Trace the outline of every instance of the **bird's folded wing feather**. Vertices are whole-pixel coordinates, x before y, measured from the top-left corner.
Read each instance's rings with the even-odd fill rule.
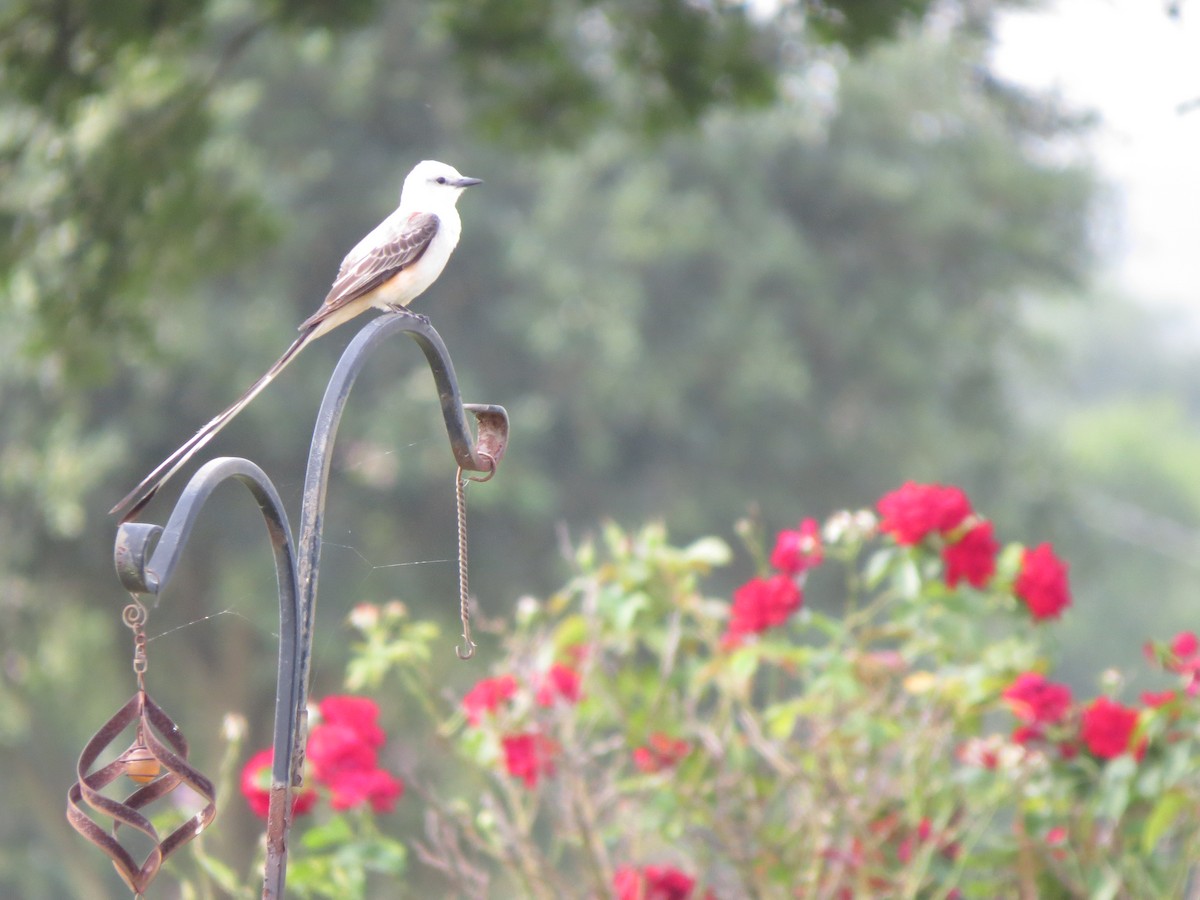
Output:
[[[438,217],[431,213],[415,213],[394,223],[386,223],[361,242],[343,261],[332,287],[320,308],[299,327],[302,331],[316,324],[381,285],[400,271],[414,264],[424,253],[437,232],[440,224]]]

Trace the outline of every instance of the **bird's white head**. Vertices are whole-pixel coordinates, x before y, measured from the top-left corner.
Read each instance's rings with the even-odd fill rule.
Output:
[[[412,211],[434,211],[453,208],[462,192],[468,187],[481,183],[481,179],[464,176],[450,165],[432,160],[425,160],[416,165],[405,179],[401,193],[400,202],[401,209]]]

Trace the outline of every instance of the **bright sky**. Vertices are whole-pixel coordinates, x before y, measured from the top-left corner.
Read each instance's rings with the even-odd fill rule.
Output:
[[[1002,21],[995,61],[999,73],[1024,84],[1057,89],[1071,104],[1095,110],[1103,118],[1092,142],[1096,162],[1115,195],[1120,222],[1109,275],[1118,287],[1143,303],[1200,313],[1200,1],[1183,0],[1179,19],[1167,15],[1167,0],[1052,0],[1043,10],[1007,14]],[[1191,111],[1181,112],[1179,107],[1191,103]]]

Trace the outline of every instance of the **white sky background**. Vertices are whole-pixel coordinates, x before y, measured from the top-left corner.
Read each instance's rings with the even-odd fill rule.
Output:
[[[998,41],[993,58],[998,74],[1030,87],[1055,89],[1071,106],[1094,110],[1102,118],[1089,143],[1100,173],[1116,198],[1117,240],[1105,244],[1112,255],[1102,279],[1143,304],[1190,313],[1190,319],[1200,327],[1200,0],[1182,0],[1179,18],[1167,15],[1167,0],[1054,0],[1041,9],[1004,15],[997,33]],[[1190,111],[1180,112],[1180,106],[1194,102]]]

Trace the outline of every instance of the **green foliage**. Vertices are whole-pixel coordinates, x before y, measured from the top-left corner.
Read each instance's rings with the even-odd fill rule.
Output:
[[[737,514],[747,498],[767,498],[779,476],[821,485],[853,484],[889,449],[866,492],[905,473],[1002,484],[998,451],[1011,427],[997,384],[998,361],[1017,341],[1015,297],[1032,288],[1073,282],[1083,264],[1087,175],[1045,163],[1022,147],[1001,102],[972,78],[983,52],[955,41],[918,43],[837,66],[817,54],[802,65],[770,58],[793,82],[773,112],[708,115],[698,136],[667,138],[654,152],[618,129],[576,127],[581,151],[569,157],[548,150],[486,165],[493,202],[477,210],[440,300],[458,357],[520,418],[523,448],[497,504],[539,523],[553,516],[591,523],[598,508],[624,519],[660,515],[694,522],[695,533]],[[140,447],[119,478],[130,479],[254,378],[323,289],[345,248],[387,209],[379,185],[396,183],[396,158],[461,138],[468,117],[453,78],[424,83],[413,73],[445,69],[448,38],[414,10],[394,10],[338,43],[291,5],[282,21],[235,3],[215,5],[176,30],[143,24],[144,42],[95,71],[96,95],[74,102],[44,138],[48,146],[79,147],[64,156],[25,154],[8,184],[16,241],[7,274],[13,326],[2,338],[22,365],[5,394],[16,461],[0,473],[34,517],[45,512],[56,534],[77,535],[92,496],[124,445]],[[480,39],[534,44],[555,16],[608,16],[625,41],[667,41],[664,21],[682,17],[735,60],[739,28],[805,41],[786,7],[776,19],[749,23],[743,7],[612,3],[541,14],[536,3],[438,8]],[[717,100],[682,96],[724,83],[683,66],[677,86],[658,92],[639,85],[603,102],[618,118],[651,102],[696,118]],[[872,20],[862,34],[887,35],[925,9],[898,5],[885,23],[878,9],[804,8],[804,22]],[[106,378],[118,360],[142,361],[156,345],[171,353],[171,376],[122,369],[119,394],[77,394],[74,385]],[[55,509],[44,500],[65,492],[53,471],[28,461],[65,457],[86,479]],[[578,64],[571,27],[532,56]],[[288,398],[273,388],[278,422],[302,422],[312,403]],[[621,55],[708,66],[706,54],[678,49]],[[273,220],[287,220],[290,240],[281,253],[261,256]],[[255,259],[240,276],[196,293],[186,287],[204,276],[221,277],[248,255]],[[70,241],[45,241],[37,216],[52,206]],[[370,423],[372,444],[392,447],[397,413]],[[250,438],[238,451],[260,459],[293,441]],[[49,433],[38,414],[47,408],[78,426]],[[232,346],[245,355],[235,365],[213,366]],[[169,435],[156,414],[165,409],[181,422]],[[726,473],[704,493],[690,489],[714,472]],[[611,84],[636,81],[620,63]],[[557,89],[571,80],[557,72],[545,80]],[[516,133],[540,134],[513,117]],[[412,464],[441,463],[430,451]],[[948,469],[943,447],[959,448]]]
[[[1048,670],[1046,623],[1035,623],[1012,589],[1022,563],[1020,545],[1008,546],[984,589],[947,587],[939,539],[904,548],[878,534],[871,513],[840,513],[826,521],[822,584],[841,598],[835,603],[810,597],[787,624],[731,643],[727,602],[702,593],[714,565],[728,564],[729,550],[713,538],[674,548],[658,524],[630,534],[608,525],[599,546],[585,543],[576,550],[577,575],[544,602],[527,598],[501,630],[503,650],[459,709],[427,681],[427,664],[400,652],[377,691],[430,716],[409,742],[421,786],[403,802],[421,804],[426,823],[413,892],[542,897],[598,896],[612,891],[623,869],[652,864],[681,871],[718,897],[853,893],[857,896],[1175,896],[1183,888],[1200,847],[1200,786],[1194,762],[1200,747],[1200,708],[1190,695],[1142,708],[1121,752],[1101,751],[1084,724],[1091,702],[1035,720],[1007,692],[1019,675]],[[362,608],[352,620],[364,638],[359,650],[379,660],[382,645],[437,642],[424,623],[395,608],[387,614]],[[1022,737],[1013,724],[1041,722],[1039,735]]]
[[[837,490],[863,496],[889,482],[924,473],[1003,491],[1015,423],[1002,393],[1002,361],[1021,351],[1023,337],[1018,301],[1023,292],[1069,287],[1087,262],[1085,221],[1091,179],[1084,170],[1045,166],[1012,139],[1006,113],[971,76],[975,52],[953,42],[917,39],[837,70],[837,105],[828,109],[817,92],[766,114],[710,117],[700,141],[677,137],[651,155],[611,136],[538,166],[522,184],[534,201],[528,222],[507,241],[508,268],[517,284],[494,311],[508,349],[477,354],[489,382],[511,397],[523,440],[538,471],[519,473],[524,502],[572,519],[596,507],[625,519],[662,515],[700,527],[718,510],[735,517],[748,496],[772,515],[777,480],[803,485],[814,501],[832,503]],[[609,411],[603,428],[594,419],[599,409]]]
[[[351,692],[378,691],[386,675],[400,672],[417,679],[412,685],[425,683],[418,674],[427,670],[431,662],[430,646],[440,638],[441,630],[435,622],[409,623],[407,610],[401,603],[393,602],[384,607],[381,612],[368,605],[352,612],[350,621],[359,623],[363,639],[353,647],[353,657],[347,667],[346,686]]]
[[[162,2],[134,1],[117,5],[72,3],[48,4],[28,3],[10,4],[3,18],[4,43],[0,44],[0,65],[4,66],[10,91],[29,104],[42,108],[51,118],[61,121],[68,117],[70,106],[87,96],[104,92],[113,84],[113,69],[123,55],[146,50],[158,34],[176,34],[185,39],[195,37],[203,16],[204,6],[181,0]]]
[[[1078,582],[1107,613],[1077,623],[1077,641],[1090,652],[1127,665],[1136,656],[1121,646],[1121,635],[1144,629],[1148,615],[1163,623],[1188,621],[1195,601],[1197,523],[1200,519],[1200,490],[1194,478],[1196,453],[1200,453],[1200,379],[1200,357],[1190,336],[1195,330],[1185,317],[1101,293],[1082,304],[1042,311],[1032,320],[1044,346],[1041,364],[1020,370],[1013,384],[1035,425],[1055,434],[1058,449],[1069,465],[1069,478],[1054,492],[1078,512],[1054,534],[1074,560],[1095,560],[1078,572]],[[1147,595],[1155,597],[1150,606],[1135,599]]]
[[[155,301],[179,295],[207,274],[225,271],[263,245],[271,224],[243,163],[257,151],[245,134],[228,126],[237,84],[227,74],[253,43],[278,34],[300,42],[371,23],[378,28],[379,0],[330,3],[315,0],[207,2],[37,3],[10,3],[0,22],[0,69],[6,86],[0,104],[7,126],[0,134],[0,223],[11,237],[0,254],[0,285],[21,330],[19,348],[39,360],[52,359],[70,380],[108,379],[113,361],[154,340]],[[431,8],[449,38],[467,87],[480,100],[475,117],[484,131],[537,144],[576,139],[613,118],[659,134],[693,122],[713,106],[761,104],[772,99],[782,61],[770,50],[784,15],[752,23],[744,6],[722,4],[708,9],[678,0],[570,4],[476,0]],[[894,32],[897,21],[924,16],[924,3],[909,3],[895,10],[818,7],[814,21],[841,23],[824,38],[852,46]]]
[[[500,0],[444,3],[441,12],[478,124],[491,136],[540,148],[549,143],[573,143],[593,130],[601,119],[614,117],[642,133],[660,135],[682,125],[693,125],[703,113],[718,105],[759,105],[774,99],[778,71],[776,22],[754,22],[747,6],[731,4],[699,5],[680,0],[551,2],[547,0],[519,3]]]
[[[824,41],[845,45],[852,50],[861,50],[879,41],[895,38],[902,26],[921,21],[933,5],[930,0],[839,0],[804,0],[799,4],[807,13],[810,29]]]
[[[548,143],[575,144],[601,121],[615,120],[639,135],[657,137],[681,127],[694,126],[713,109],[764,105],[776,99],[791,67],[807,53],[828,44],[857,53],[898,36],[904,26],[920,24],[929,13],[931,0],[789,0],[769,9],[741,3],[698,4],[681,0],[574,0],[570,2],[475,0],[441,4],[440,18],[450,40],[477,121],[491,136],[526,147],[543,147]]]
[[[176,2],[116,4],[18,4],[10,9],[10,27],[0,30],[0,69],[14,86],[0,97],[8,127],[0,141],[0,219],[10,237],[0,255],[0,277],[13,350],[71,383],[111,378],[114,362],[153,333],[150,300],[178,295],[202,275],[261,244],[266,227],[258,201],[238,173],[227,128],[215,101],[212,81],[222,65],[195,52],[207,23],[203,5]]]
[[[403,843],[379,833],[369,814],[335,816],[318,826],[305,830],[295,863],[289,866],[288,891],[299,897],[356,900],[367,896],[368,874],[375,873],[385,877],[388,883],[395,884],[403,877],[406,866],[406,851]]]
[[[1174,398],[1162,397],[1151,403],[1141,399],[1116,400],[1080,411],[1065,423],[1063,437],[1067,451],[1097,487],[1125,496],[1138,497],[1140,502],[1173,519],[1186,521],[1200,508],[1200,485],[1189,478],[1200,455],[1200,435],[1189,418],[1182,402]]]

